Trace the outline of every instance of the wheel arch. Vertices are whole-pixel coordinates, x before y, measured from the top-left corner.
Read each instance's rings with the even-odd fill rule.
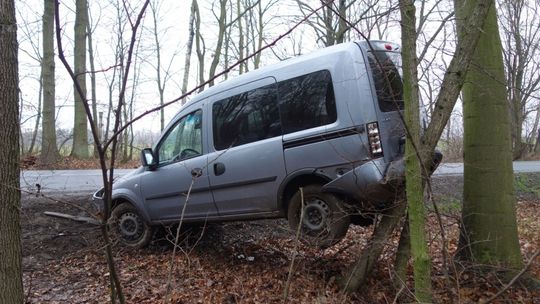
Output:
[[[319,173],[314,169],[305,169],[297,171],[289,175],[282,183],[279,189],[279,199],[278,201],[279,205],[278,207],[285,217],[287,217],[288,209],[288,204],[290,199],[294,194],[298,188],[312,184],[318,184],[323,185],[331,181],[329,177]]]
[[[125,193],[113,193],[112,199],[111,210],[111,212],[114,208],[123,203],[127,203],[133,206],[140,214],[143,217],[147,223],[151,223],[150,217],[143,205],[136,199]]]

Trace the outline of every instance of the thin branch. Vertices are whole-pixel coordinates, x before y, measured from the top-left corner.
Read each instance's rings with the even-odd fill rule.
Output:
[[[534,261],[540,254],[540,250],[537,250],[529,260],[523,269],[505,286],[494,295],[485,302],[486,304],[491,302],[497,298],[514,284],[515,284],[518,279],[524,274],[525,274],[530,267]]]
[[[202,88],[213,81],[219,77],[228,73],[235,68],[241,64],[251,59],[257,55],[265,50],[274,46],[279,41],[288,35],[314,14],[325,6],[325,4],[306,16],[295,24],[288,30],[284,33],[280,35],[271,42],[263,47],[235,63],[209,79],[195,87],[186,93],[162,105],[155,107],[140,114],[131,120],[127,122],[114,133],[109,140],[105,145],[106,148],[112,141],[116,137],[121,133],[130,125],[151,113],[158,111],[163,108],[180,101],[190,95]]]

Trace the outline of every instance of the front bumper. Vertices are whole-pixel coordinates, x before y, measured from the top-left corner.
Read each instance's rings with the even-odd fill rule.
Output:
[[[92,195],[92,203],[94,206],[98,211],[98,212],[102,212],[104,209],[104,202],[103,200],[104,188],[101,188]]]

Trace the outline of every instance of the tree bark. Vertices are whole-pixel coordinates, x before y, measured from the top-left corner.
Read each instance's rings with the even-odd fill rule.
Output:
[[[367,279],[379,257],[386,243],[390,238],[406,209],[406,205],[404,201],[398,201],[395,205],[385,211],[382,216],[381,220],[374,229],[373,235],[366,249],[363,250],[358,260],[346,273],[340,280],[340,284],[346,292],[351,293],[357,291],[359,287],[363,285]]]
[[[43,95],[42,126],[41,159],[41,163],[46,164],[53,163],[57,161],[59,157],[56,140],[55,113],[55,73],[54,50],[54,0],[44,0],[43,29],[43,52],[42,67]]]
[[[39,132],[39,126],[42,121],[41,118],[43,113],[42,112],[42,104],[43,96],[42,98],[43,90],[43,80],[42,76],[40,77],[38,94],[39,94],[38,100],[38,104],[36,120],[32,134],[31,142],[27,152],[25,152],[29,155],[32,155],[34,150],[38,132]],[[21,136],[20,147],[21,145],[21,150],[24,156],[25,153],[23,136]],[[22,95],[21,98],[21,110],[22,108]],[[22,109],[20,112],[22,113]]]
[[[193,43],[195,34],[194,24],[196,7],[197,7],[197,0],[192,1],[189,23],[188,28],[188,39],[185,57],[184,71],[182,84],[181,93],[184,94],[187,92],[191,62],[191,55],[193,47]],[[187,99],[183,99],[181,104],[185,104],[186,100]]]
[[[162,106],[160,110],[160,129],[162,132],[165,127],[165,110],[163,106],[164,103],[164,99],[165,81],[162,77],[161,72],[161,45],[159,40],[158,29],[158,14],[156,5],[160,5],[157,3],[151,1],[150,6],[152,12],[153,22],[153,36],[155,45],[156,67],[156,84],[157,84],[160,101],[160,106]]]
[[[427,176],[427,172],[423,172],[420,157],[420,138],[419,95],[416,48],[416,22],[414,0],[401,0],[399,3],[401,15],[402,49],[403,77],[403,94],[405,109],[404,117],[408,132],[405,151],[406,173],[406,192],[409,220],[409,231],[414,272],[415,292],[416,299],[422,303],[432,303],[431,280],[431,262],[427,245],[425,226],[425,213],[423,199],[423,176]]]
[[[2,148],[0,152],[0,278],[0,303],[16,304],[23,303],[23,295],[20,226],[20,214],[19,145],[18,90],[18,64],[17,25],[15,15],[15,5],[13,0],[0,0],[0,116],[0,144]]]
[[[422,160],[425,165],[431,162],[431,153],[435,148],[450,117],[462,87],[465,81],[466,72],[470,64],[481,33],[486,17],[488,11],[494,4],[494,0],[476,0],[474,6],[469,7],[470,17],[466,21],[466,26],[463,26],[462,38],[458,42],[455,53],[445,73],[429,125],[422,137],[422,143],[424,147],[424,153],[422,155]]]
[[[90,23],[90,21],[87,22],[88,48],[89,62],[90,66],[91,96],[91,100],[92,114],[94,121],[95,127],[98,131],[98,137],[101,141],[101,129],[98,124],[97,96],[96,76],[95,65],[94,53],[93,42],[93,35]],[[98,142],[94,139],[94,147],[93,152],[95,158],[99,157],[98,148]],[[89,13],[90,11],[89,7],[88,9]]]
[[[219,0],[220,8],[220,14],[218,20],[217,19],[219,28],[218,31],[218,36],[213,58],[210,66],[208,80],[214,77],[216,70],[221,58],[221,53],[223,46],[223,42],[225,37],[227,24],[226,15],[227,11],[226,8],[227,0]],[[210,87],[214,85],[214,79],[209,82]],[[229,46],[224,46],[227,47]]]
[[[193,7],[195,14],[195,21],[196,43],[196,50],[198,61],[199,68],[198,71],[199,80],[199,84],[203,84],[205,82],[204,77],[204,73],[205,59],[204,61],[205,53],[205,48],[204,41],[203,37],[201,33],[201,18],[199,9],[196,1],[193,2]],[[204,90],[204,86],[201,86],[198,91],[199,93]]]
[[[506,94],[506,82],[502,54],[502,48],[498,28],[496,11],[494,3],[490,7],[473,59],[474,65],[470,66],[466,77],[467,81],[463,87],[464,139],[464,199],[462,213],[462,221],[458,253],[458,258],[485,265],[493,265],[517,268],[523,266],[518,239],[513,184],[511,125]],[[464,21],[468,17],[471,6],[475,5],[478,0],[456,0],[456,11],[459,39],[463,39]]]
[[[75,88],[74,93],[74,118],[73,141],[73,146],[71,156],[78,158],[89,158],[88,137],[88,126],[85,108],[83,103],[87,103],[86,96],[86,53],[87,49],[86,44],[86,33],[88,22],[87,0],[76,0],[76,14],[74,32],[75,32],[74,47],[74,72],[83,94],[81,97]]]

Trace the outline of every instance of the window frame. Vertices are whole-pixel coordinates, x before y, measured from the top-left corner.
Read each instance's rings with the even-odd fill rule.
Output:
[[[281,122],[282,130],[283,130],[282,134],[285,135],[297,132],[301,132],[307,130],[329,125],[338,122],[338,111],[336,93],[333,80],[332,73],[329,69],[321,69],[319,70],[313,71],[300,75],[299,75],[277,82],[278,92],[278,104]],[[328,77],[328,81],[326,84],[327,89],[325,94],[324,105],[326,108],[328,105],[328,86],[331,86],[332,95],[333,99],[333,110],[334,112],[332,116],[328,112],[328,108],[326,116],[329,118],[333,117],[333,120],[320,124],[319,125],[319,120],[320,116],[316,117],[319,118],[316,120],[317,124],[308,126],[309,127],[302,126],[299,128],[290,128],[292,127],[296,127],[295,125],[287,126],[289,122],[284,119],[287,107],[287,103],[282,98],[283,95],[280,89],[280,85],[282,85],[288,81],[292,81],[296,79],[304,78],[318,73],[323,73]],[[303,95],[307,91],[304,86],[302,88]]]
[[[156,163],[157,167],[161,167],[180,162],[193,158],[201,156],[205,154],[205,146],[204,141],[205,137],[204,130],[204,112],[202,108],[198,108],[193,110],[179,118],[171,125],[163,135],[154,149],[154,155],[156,158]],[[160,158],[160,150],[165,142],[169,137],[174,130],[189,116],[198,112],[200,112],[200,118],[201,130],[200,135],[201,151],[196,155],[192,155],[184,158],[172,159],[163,163]]]
[[[242,91],[224,98],[221,98],[211,103],[210,107],[212,114],[210,118],[209,118],[212,124],[212,134],[211,138],[212,146],[215,151],[221,151],[240,146],[283,135],[279,107],[277,87],[277,82],[263,85],[247,90]],[[250,112],[241,114],[247,116],[243,119],[248,123],[255,113],[260,117],[263,109],[268,105],[272,105],[276,116],[274,120],[278,125],[279,131],[277,135],[273,135],[268,131],[265,138],[258,138],[254,140],[240,143],[241,144],[234,144],[234,140],[231,145],[226,146],[218,145],[217,138],[217,133],[221,131],[224,125],[223,122],[218,123],[218,118],[216,115],[216,106],[220,105],[222,106],[234,98],[244,94],[248,94],[246,104],[258,104],[259,108]],[[257,103],[250,100],[249,94],[262,89],[266,89],[273,93],[264,95],[266,96],[270,96],[271,101],[263,105],[260,102],[260,98]],[[272,114],[272,111],[267,111],[267,113]]]

